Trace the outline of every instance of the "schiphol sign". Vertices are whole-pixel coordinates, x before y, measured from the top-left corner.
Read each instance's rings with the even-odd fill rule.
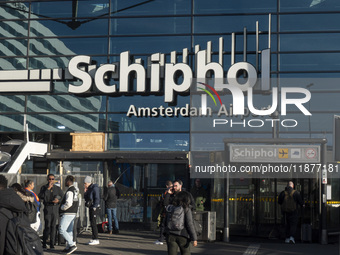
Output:
[[[229,144],[230,162],[246,163],[248,162],[257,163],[267,163],[265,162],[274,163],[320,163],[320,146],[316,145],[302,145],[298,146],[294,145],[249,145]]]
[[[165,103],[175,103],[177,94],[190,93],[201,93],[201,104],[200,108],[190,107],[187,103],[186,107],[136,107],[132,104],[127,111],[127,116],[147,117],[170,116],[176,116],[181,115],[185,117],[208,115],[206,100],[206,94],[202,94],[202,90],[209,86],[219,98],[218,93],[231,93],[233,99],[232,101],[233,115],[246,116],[250,114],[261,116],[268,116],[274,113],[278,107],[278,102],[281,102],[281,115],[285,116],[287,105],[291,104],[296,106],[304,115],[312,115],[303,105],[311,99],[311,95],[308,89],[297,87],[281,87],[281,101],[278,100],[279,91],[277,87],[271,88],[270,73],[270,58],[271,54],[270,47],[270,21],[271,17],[269,14],[268,39],[268,48],[259,51],[259,31],[257,22],[256,29],[256,60],[254,65],[246,61],[247,55],[247,46],[244,47],[244,61],[235,63],[235,33],[231,33],[231,61],[227,65],[229,69],[225,68],[225,55],[230,53],[224,50],[224,39],[219,37],[218,54],[218,62],[212,61],[213,56],[212,43],[208,41],[206,50],[201,50],[199,45],[195,45],[195,52],[192,58],[194,67],[189,66],[189,50],[184,48],[181,54],[174,51],[170,53],[170,62],[166,63],[165,54],[157,53],[151,55],[148,59],[147,69],[141,59],[133,59],[129,51],[121,52],[119,63],[110,63],[99,66],[93,64],[90,56],[83,55],[73,57],[65,70],[59,68],[53,69],[41,69],[0,71],[0,92],[50,92],[54,81],[70,81],[68,92],[77,95],[90,95],[91,91],[114,96],[128,94],[136,94],[145,95],[154,94],[158,95],[163,94]],[[261,92],[271,93],[272,97],[271,105],[265,109],[258,109],[253,105],[253,92]],[[215,119],[213,125],[225,125],[228,121],[224,119]],[[246,82],[241,84],[238,79],[241,71],[247,77]],[[226,115],[225,104],[220,101],[221,106],[219,113]],[[289,98],[290,94],[300,94],[299,98]],[[213,80],[211,86],[203,81]],[[244,42],[247,41],[246,31],[244,31]],[[178,63],[179,56],[181,55],[182,62]],[[244,101],[247,93],[247,105]],[[213,77],[211,80],[206,77]]]

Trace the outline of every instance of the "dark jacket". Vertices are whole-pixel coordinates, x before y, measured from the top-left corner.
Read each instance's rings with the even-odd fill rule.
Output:
[[[117,206],[117,200],[120,196],[120,192],[119,191],[116,187],[112,185],[113,186],[108,187],[108,188],[104,194],[103,200],[104,198],[106,208],[116,208]]]
[[[189,208],[185,208],[187,209],[184,209],[185,213],[184,224],[185,224],[183,229],[178,231],[171,231],[166,228],[166,232],[170,234],[186,237],[191,239],[191,241],[197,241],[197,235],[195,230],[193,221],[192,212]],[[164,225],[167,226],[167,223]]]
[[[171,204],[173,200],[176,195],[176,193],[171,194],[167,193],[166,193],[164,197],[164,205],[165,207]],[[183,189],[182,190],[182,191],[187,192],[190,197],[190,208],[191,210],[195,210],[196,208],[195,201],[191,193],[188,192]]]
[[[289,195],[290,194],[292,193],[294,189],[293,188],[289,186],[290,187],[286,187],[284,191],[281,192],[278,198],[278,202],[281,206],[282,205],[285,197],[285,191],[287,191]],[[299,192],[295,190],[293,197],[295,202],[302,207],[304,204],[304,202]],[[298,206],[295,208],[297,208],[296,211],[298,210]]]
[[[100,192],[99,188],[97,184],[92,184],[87,188],[89,189],[85,192],[84,197],[86,204],[90,202],[91,200],[91,206],[89,207],[90,209],[97,208],[100,206]]]
[[[60,204],[61,200],[62,199],[64,195],[60,187],[56,185],[53,185],[53,188],[49,190],[48,189],[49,184],[46,184],[41,187],[39,195],[38,195],[41,202],[46,206],[51,206]],[[52,203],[52,202],[56,197],[59,201],[59,203],[57,204]]]
[[[26,212],[26,207],[24,202],[16,193],[13,189],[7,189],[3,190],[0,190],[0,211],[2,207],[7,209],[12,212],[21,213]],[[8,218],[0,213],[0,255],[4,255],[4,250],[5,246],[4,243],[6,235],[6,228],[8,220]],[[9,212],[6,210],[7,214]]]

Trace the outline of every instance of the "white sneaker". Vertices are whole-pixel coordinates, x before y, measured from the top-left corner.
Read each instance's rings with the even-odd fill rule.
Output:
[[[162,242],[158,240],[157,239],[154,243],[154,244],[159,245],[163,245],[163,242]]]
[[[290,238],[286,238],[285,240],[286,241],[284,242],[288,244],[290,242]]]
[[[294,237],[291,236],[289,239],[289,243],[295,244],[295,240]]]
[[[87,244],[92,245],[98,245],[99,244],[99,240],[97,239],[95,240],[89,240],[91,241]]]

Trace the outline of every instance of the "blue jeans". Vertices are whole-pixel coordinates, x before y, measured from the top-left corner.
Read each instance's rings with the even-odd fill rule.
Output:
[[[64,238],[67,243],[66,247],[70,247],[76,244],[74,243],[73,238],[73,230],[74,222],[76,215],[71,215],[63,214],[60,221],[59,227],[59,231],[60,233]]]
[[[119,230],[119,226],[116,214],[117,214],[117,208],[107,208],[107,212],[109,228],[109,231],[112,231],[112,216],[114,221],[115,227],[116,228],[114,229]]]

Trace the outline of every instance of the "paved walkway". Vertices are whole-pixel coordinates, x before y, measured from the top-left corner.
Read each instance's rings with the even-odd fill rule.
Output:
[[[204,242],[199,242],[197,247],[192,248],[192,254],[235,255],[301,255],[308,254],[312,255],[317,254],[338,255],[338,244],[333,244],[323,245],[315,243],[311,244],[307,243],[298,243],[294,245],[285,244],[280,240],[274,240],[256,239],[247,237],[243,238],[232,238],[230,243],[219,242],[221,241],[208,243]],[[78,250],[72,253],[86,255],[90,254],[99,255],[109,254],[116,255],[167,255],[167,249],[166,244],[162,245],[156,245],[153,243],[157,238],[157,232],[149,231],[137,231],[122,231],[117,235],[99,234],[100,238],[100,245],[96,246],[90,246],[86,244],[91,239],[91,234],[86,232],[82,233],[78,238]],[[46,255],[59,254],[63,254],[61,251],[66,247],[62,246],[56,246],[55,250],[49,250],[44,253]]]

